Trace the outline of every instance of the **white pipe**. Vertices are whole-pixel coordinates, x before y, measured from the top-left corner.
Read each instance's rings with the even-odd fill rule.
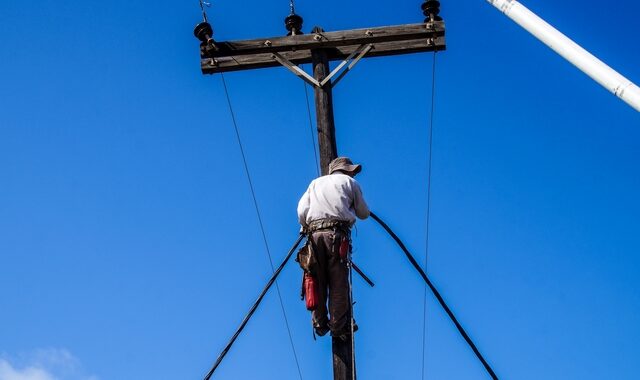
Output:
[[[581,47],[521,4],[515,0],[486,0],[515,22],[533,35],[600,84],[640,112],[640,88]]]

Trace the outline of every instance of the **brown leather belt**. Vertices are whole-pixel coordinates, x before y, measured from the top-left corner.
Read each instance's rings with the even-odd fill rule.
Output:
[[[307,233],[310,234],[320,230],[339,229],[348,232],[350,231],[351,223],[347,221],[340,220],[334,219],[320,219],[310,223],[306,230]]]

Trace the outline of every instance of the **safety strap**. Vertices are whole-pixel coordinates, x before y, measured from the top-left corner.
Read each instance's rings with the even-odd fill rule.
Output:
[[[312,234],[313,233],[321,230],[334,229],[340,229],[346,232],[350,232],[351,223],[346,221],[335,219],[322,219],[311,222],[304,232],[308,234]]]

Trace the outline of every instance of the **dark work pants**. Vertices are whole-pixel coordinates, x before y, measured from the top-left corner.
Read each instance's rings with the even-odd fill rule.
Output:
[[[316,276],[318,287],[319,304],[316,310],[311,313],[314,327],[323,327],[328,324],[334,337],[350,332],[351,308],[349,285],[349,270],[346,262],[341,260],[339,253],[339,247],[343,237],[349,237],[346,233],[340,230],[322,230],[313,233],[311,237],[312,246],[318,262],[318,268]],[[330,321],[327,316],[328,312],[330,316]]]

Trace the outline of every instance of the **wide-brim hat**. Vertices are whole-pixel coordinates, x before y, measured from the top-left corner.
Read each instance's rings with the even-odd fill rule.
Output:
[[[350,158],[346,157],[338,157],[331,162],[329,166],[329,174],[333,174],[336,171],[343,171],[354,175],[359,173],[362,169],[362,166],[359,164],[353,164]]]

